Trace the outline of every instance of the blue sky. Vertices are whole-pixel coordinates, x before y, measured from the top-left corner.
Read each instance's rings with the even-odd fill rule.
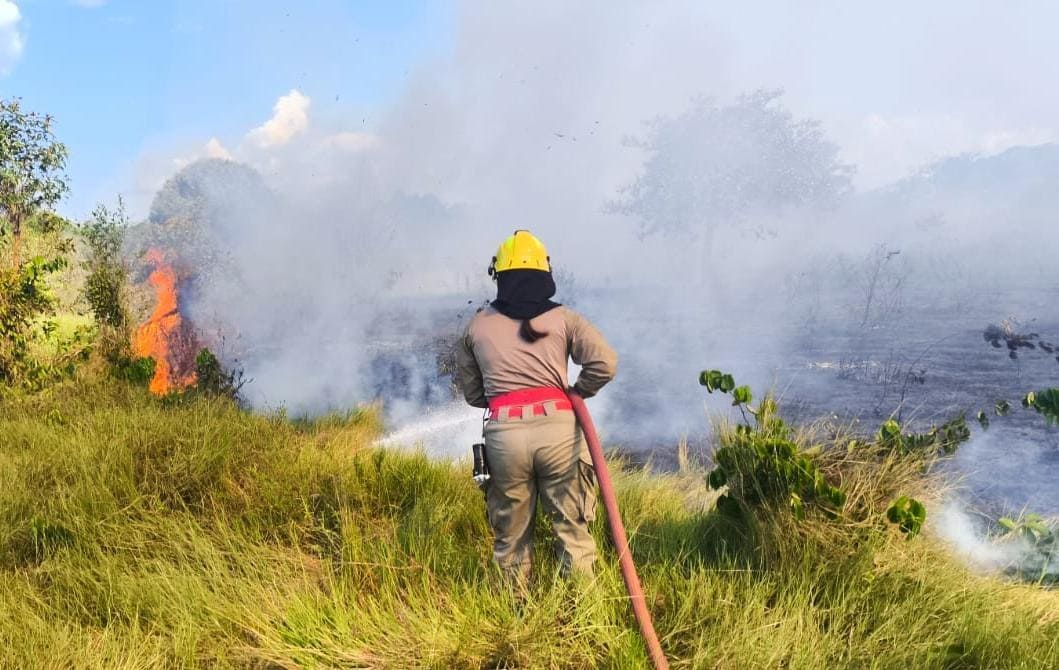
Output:
[[[444,3],[403,0],[382,2],[239,0],[79,0],[18,0],[17,37],[22,45],[17,54],[0,52],[0,97],[21,96],[27,107],[55,115],[57,133],[70,149],[71,194],[62,209],[72,216],[84,216],[99,198],[111,199],[124,184],[138,157],[156,148],[212,137],[236,137],[266,121],[277,98],[294,88],[312,99],[314,117],[363,118],[369,126],[376,111],[399,93],[410,68],[430,54],[447,48],[451,23],[450,10]],[[3,10],[0,6],[0,40],[4,40]]]

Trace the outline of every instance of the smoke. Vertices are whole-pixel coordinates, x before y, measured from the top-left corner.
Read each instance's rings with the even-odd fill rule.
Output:
[[[956,553],[974,567],[985,572],[1002,573],[1033,581],[1059,578],[1059,497],[1055,497],[1053,485],[1055,451],[1040,448],[1039,436],[1010,428],[1001,428],[977,435],[962,447],[948,468],[959,474],[959,486],[953,489],[932,515],[931,525],[950,545]],[[1008,523],[1007,529],[997,520],[1004,520]]]
[[[942,505],[932,525],[960,557],[977,569],[988,572],[1009,574],[1032,581],[1050,581],[1059,577],[1059,552],[1053,542],[1037,542],[1020,532],[1006,533],[992,520],[973,517],[962,504],[956,501],[949,501]]]
[[[1037,431],[1039,418],[1025,417],[1032,423],[1019,427],[1005,426],[1002,419],[996,419],[996,425],[960,447],[950,467],[960,473],[961,483],[978,501],[976,506],[990,505],[987,510],[994,518],[1005,515],[1018,517],[1024,511],[1059,517],[1059,495],[1055,492],[1053,484],[1059,452],[1055,447],[1055,430]]]
[[[937,59],[920,43],[867,25],[892,21],[891,15],[854,18],[755,5],[730,10],[701,3],[537,3],[478,3],[459,10],[451,49],[411,71],[400,94],[365,121],[329,105],[327,92],[291,90],[277,100],[270,119],[234,137],[212,138],[185,158],[232,158],[252,173],[222,160],[192,163],[164,187],[154,202],[152,226],[189,218],[208,233],[175,240],[201,272],[184,306],[221,355],[253,380],[243,389],[252,405],[312,414],[381,398],[395,429],[387,441],[421,442],[435,454],[460,454],[479,433],[478,412],[458,408],[447,374],[451,341],[494,290],[484,270],[499,241],[516,228],[530,228],[544,240],[560,273],[558,300],[570,303],[597,324],[620,353],[619,378],[592,404],[609,444],[665,454],[686,433],[699,442],[707,430],[697,372],[706,367],[726,369],[759,392],[775,388],[789,411],[810,419],[827,412],[864,422],[868,430],[893,412],[928,422],[960,409],[971,411],[1049,383],[1057,369],[1050,358],[1010,360],[981,342],[981,327],[1015,313],[1054,332],[1057,240],[1053,234],[1059,149],[1051,145],[1005,150],[1015,143],[1053,139],[1044,110],[1059,109],[1048,86],[1028,91],[986,60],[1000,58],[1047,81],[1056,61],[961,47],[1012,31],[1010,20],[960,22],[966,34]],[[1055,479],[1056,434],[1019,424],[1024,436],[1013,448]],[[1048,500],[1046,484],[1031,478],[1003,489],[986,489],[1015,507]],[[948,98],[936,92],[959,52],[965,92]],[[917,8],[916,29],[950,16],[942,7]],[[975,447],[959,465],[972,470],[995,452]],[[997,114],[995,91],[1017,92]],[[910,101],[905,113],[890,107],[893,100]],[[895,83],[894,67],[911,74]]]
[[[1030,548],[1021,542],[1002,544],[992,541],[986,536],[986,532],[960,504],[950,501],[941,507],[935,526],[941,535],[947,539],[958,554],[980,569],[996,571],[1019,565]]]

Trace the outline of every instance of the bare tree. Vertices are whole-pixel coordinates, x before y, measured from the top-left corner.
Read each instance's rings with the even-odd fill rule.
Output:
[[[862,288],[864,295],[864,302],[860,328],[867,327],[872,320],[873,313],[880,320],[894,314],[900,310],[903,296],[904,272],[897,270],[893,260],[902,252],[889,248],[885,243],[874,247],[864,260],[864,274],[862,280]]]

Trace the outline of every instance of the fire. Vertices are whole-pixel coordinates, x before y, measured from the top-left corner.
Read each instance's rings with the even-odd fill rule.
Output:
[[[133,339],[133,351],[138,356],[151,356],[156,364],[154,376],[149,386],[151,392],[160,395],[185,388],[196,382],[195,359],[197,344],[192,328],[179,312],[179,278],[175,269],[166,259],[162,251],[151,248],[145,256],[146,261],[155,267],[147,279],[154,288],[156,295],[156,305],[151,315],[137,330]]]

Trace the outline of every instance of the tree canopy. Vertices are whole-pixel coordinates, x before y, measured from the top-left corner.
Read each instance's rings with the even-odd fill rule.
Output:
[[[778,103],[780,91],[759,91],[738,98],[733,104],[721,106],[710,100],[698,100],[687,112],[675,117],[657,119],[649,124],[646,137],[631,142],[648,153],[642,173],[624,189],[623,198],[613,205],[615,210],[636,217],[643,235],[658,233],[681,234],[707,238],[719,226],[744,224],[751,214],[795,208],[827,208],[837,203],[850,191],[853,168],[838,159],[838,147],[826,140],[817,121],[796,119]]]
[[[16,258],[22,225],[34,215],[55,205],[67,191],[68,187],[64,171],[67,157],[67,150],[64,144],[56,140],[52,130],[53,118],[49,115],[24,111],[18,99],[0,100],[0,215],[0,233],[5,234],[10,231],[15,240]]]

